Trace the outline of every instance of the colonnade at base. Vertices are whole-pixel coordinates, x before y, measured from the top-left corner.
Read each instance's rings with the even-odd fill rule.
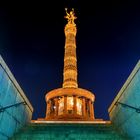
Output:
[[[76,95],[64,95],[62,96],[57,96],[49,99],[47,102],[46,119],[49,120],[57,119],[58,120],[64,119],[69,120],[67,119],[73,120],[73,119],[90,120],[94,120],[94,110],[93,101],[85,97]]]

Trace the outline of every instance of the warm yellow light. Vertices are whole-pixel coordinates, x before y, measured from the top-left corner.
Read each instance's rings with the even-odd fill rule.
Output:
[[[77,109],[77,114],[82,115],[82,100],[78,98],[77,99],[77,105],[76,103]]]
[[[71,96],[69,97],[67,97],[67,110],[73,110],[73,105],[74,105],[73,101],[73,97]]]
[[[76,46],[76,36],[77,30],[76,25],[73,21],[77,18],[76,17],[74,13],[74,9],[68,13],[66,8],[65,7],[66,12],[66,16],[65,17],[68,21],[68,22],[65,27],[64,31],[66,40],[65,41],[65,48],[64,61],[63,80],[63,88],[55,89],[49,92],[46,96],[47,108],[46,119],[51,120],[56,119],[61,120],[65,119],[66,120],[73,119],[92,120],[94,119],[94,115],[93,108],[91,103],[94,102],[95,98],[94,94],[91,93],[91,92],[81,88],[78,88],[77,75],[78,75],[77,68]],[[90,115],[89,113],[90,110]]]
[[[61,115],[63,114],[64,106],[64,97],[63,97],[59,99],[58,103],[59,105],[58,114]]]
[[[74,24],[74,20],[78,17],[75,16],[74,9],[71,9],[73,10],[68,13],[67,10],[67,8],[65,8],[66,12],[66,14],[65,18],[68,19],[68,24]]]
[[[68,13],[66,7],[65,11],[66,9],[66,14],[65,18],[68,19],[68,22],[65,27],[65,34],[66,38],[65,47],[64,66],[64,70],[63,77],[64,75],[63,84],[63,88],[76,88],[78,87],[77,80],[77,66],[76,49],[76,40],[75,38],[77,30],[76,27],[76,23],[75,25],[74,21],[76,18],[75,14],[74,13],[74,9]]]

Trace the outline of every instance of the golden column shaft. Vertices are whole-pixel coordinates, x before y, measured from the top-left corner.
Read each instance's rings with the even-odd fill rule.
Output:
[[[65,44],[65,48],[64,63],[63,80],[63,88],[76,88],[78,87],[77,80],[77,66],[76,49],[76,38],[75,40],[77,30],[76,28],[76,24],[74,22],[68,21],[68,22],[65,27],[65,38],[66,36]]]

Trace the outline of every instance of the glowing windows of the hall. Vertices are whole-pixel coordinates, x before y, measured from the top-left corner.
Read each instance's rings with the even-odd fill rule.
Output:
[[[62,115],[64,111],[64,97],[60,97],[58,101],[59,106],[58,111],[58,115]]]
[[[69,114],[72,114],[73,112],[73,107],[74,103],[73,96],[68,96],[67,99],[67,110]]]
[[[82,115],[82,99],[81,98],[77,98],[77,104],[76,102],[77,109],[77,113],[78,115]]]

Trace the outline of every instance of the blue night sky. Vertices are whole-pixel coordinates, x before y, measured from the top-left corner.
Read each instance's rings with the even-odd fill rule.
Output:
[[[65,14],[64,7],[73,7],[78,18],[76,21],[78,31],[76,39],[77,41],[78,76],[79,87],[87,89],[94,93],[96,98],[95,103],[95,117],[98,118],[109,119],[107,110],[110,105],[138,61],[140,57],[140,12],[139,3],[134,2],[125,2],[116,0],[112,1],[100,1],[95,3],[89,0],[82,2],[79,0],[68,0],[66,1],[53,1],[46,4],[41,3],[17,3],[18,6],[12,6],[9,2],[9,5],[1,5],[0,10],[0,53],[14,75],[20,86],[21,86],[34,108],[33,119],[41,118],[45,117],[46,104],[45,101],[45,94],[52,89],[61,87],[63,79],[62,75],[63,71],[64,46],[65,40],[64,31],[64,27],[67,22],[64,18]]]

